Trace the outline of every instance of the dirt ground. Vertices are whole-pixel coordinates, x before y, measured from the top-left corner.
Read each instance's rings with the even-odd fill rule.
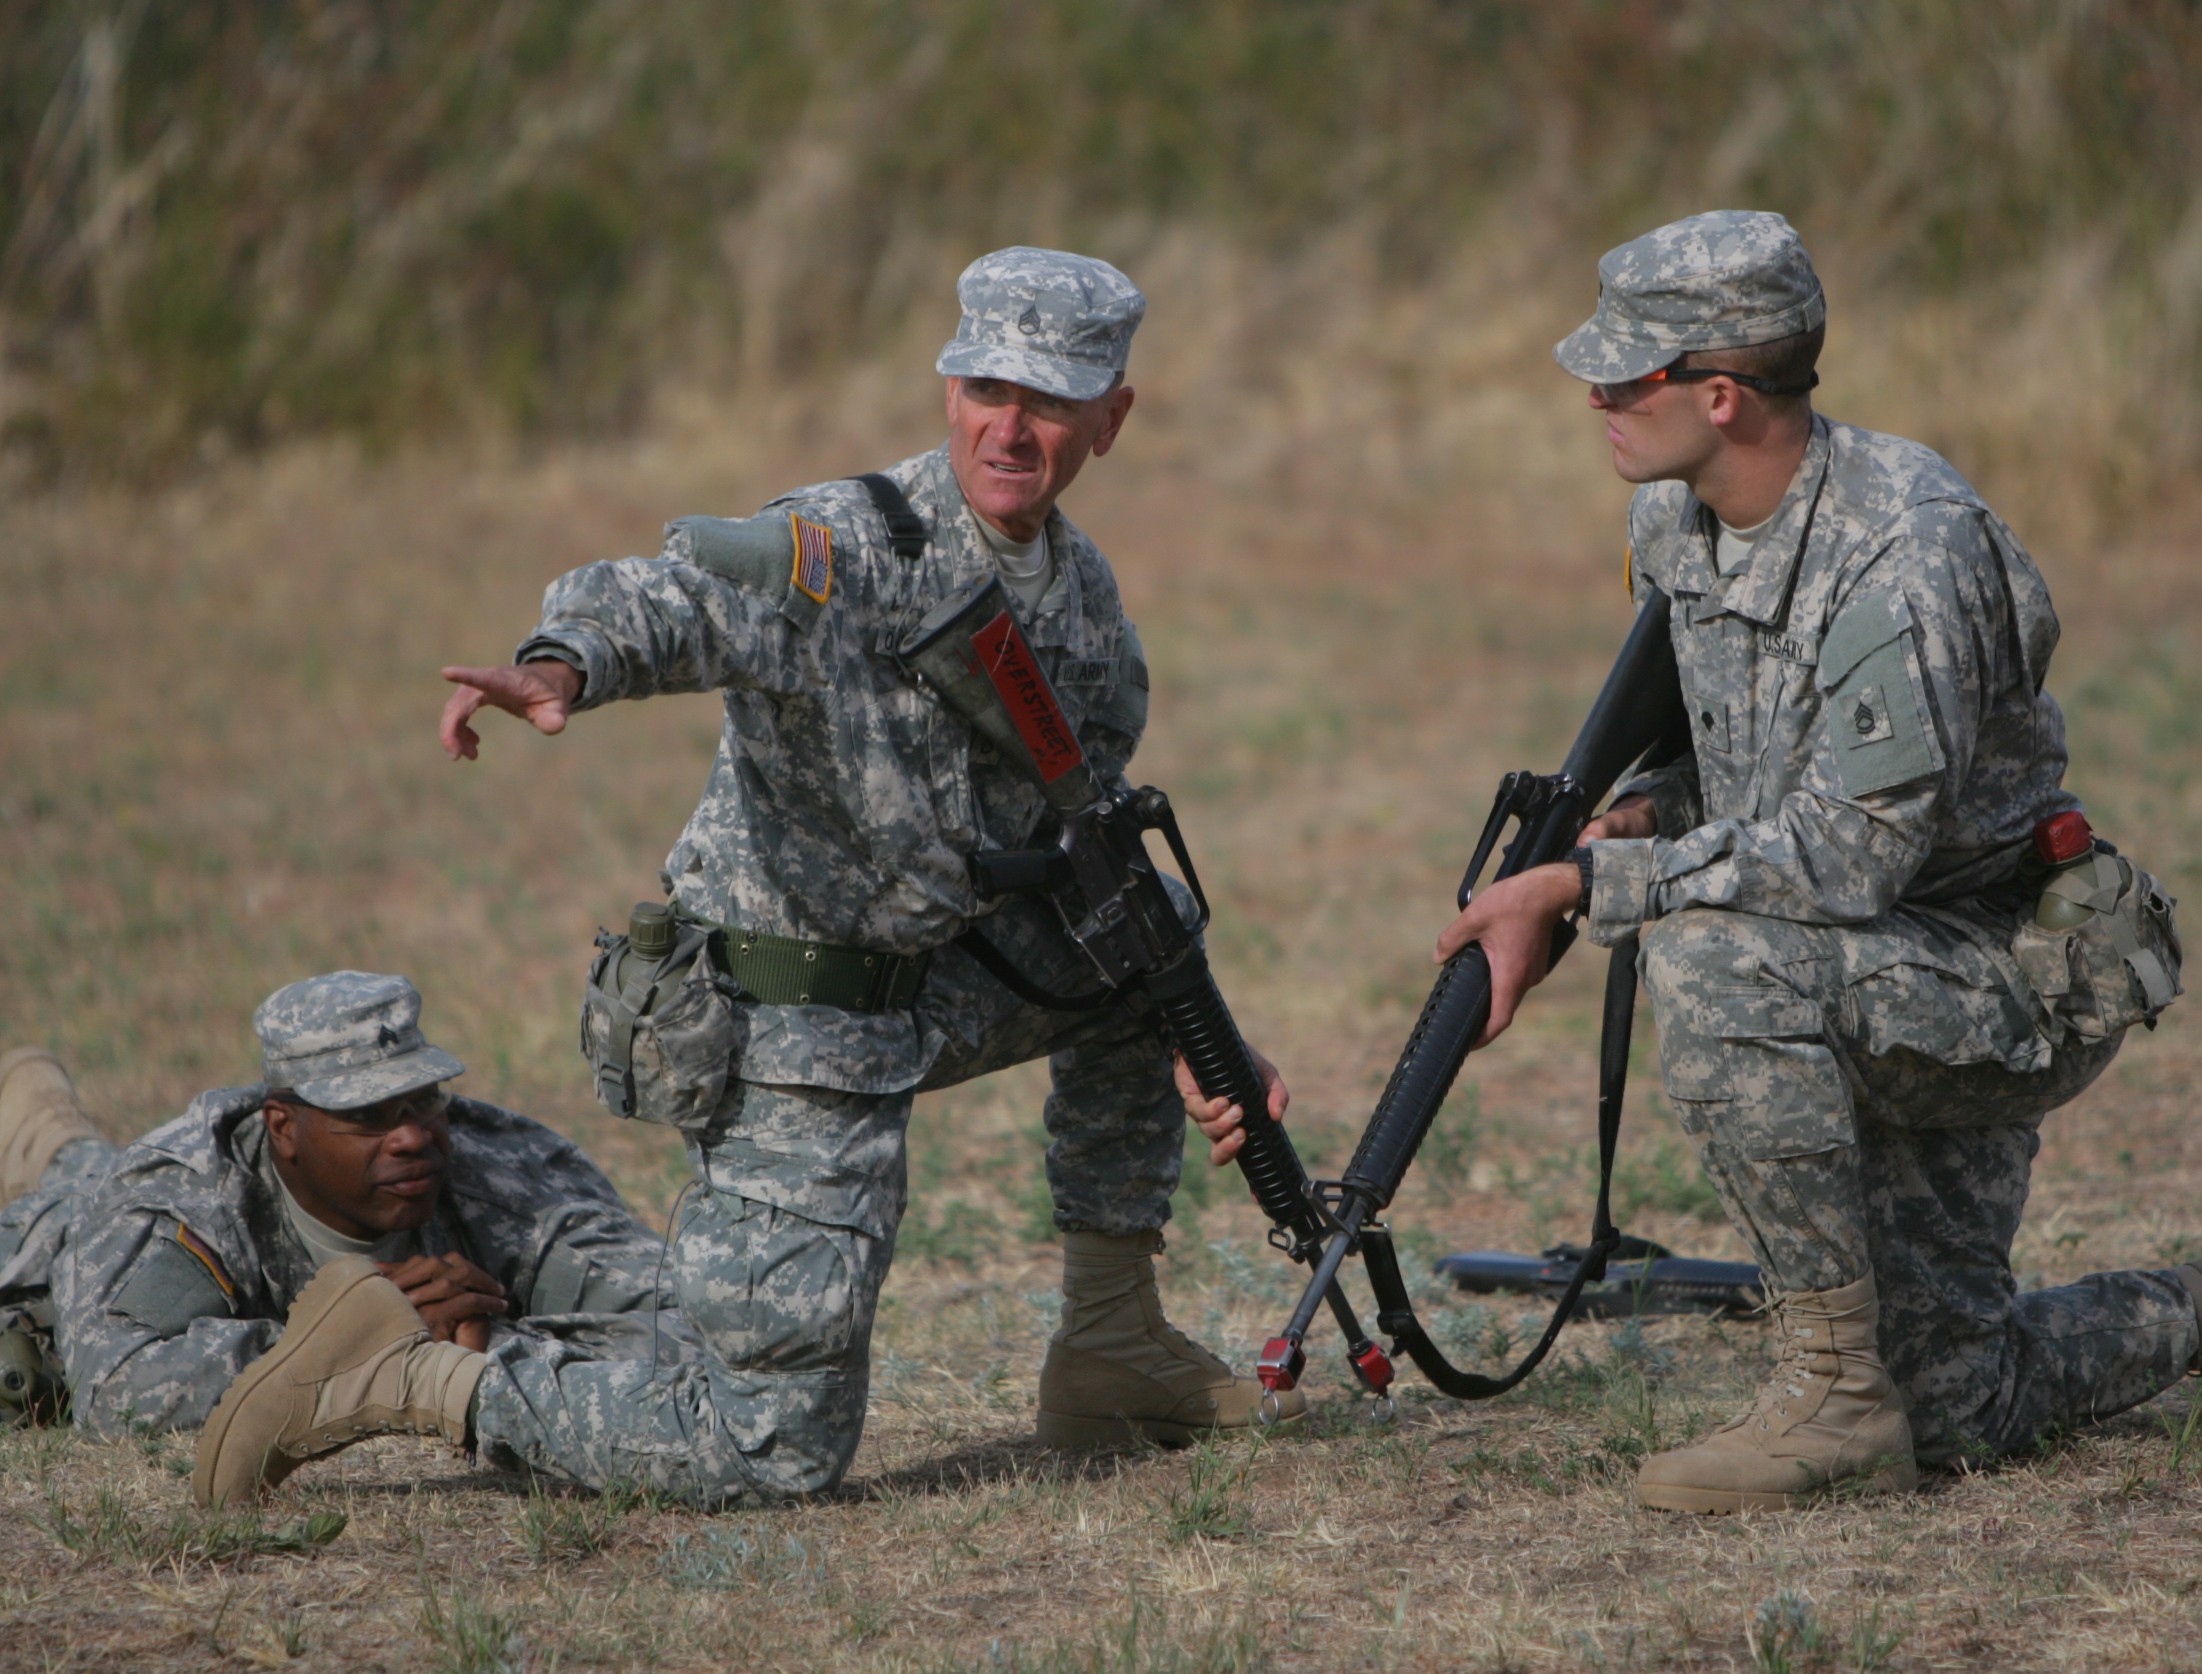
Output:
[[[1553,1362],[1514,1396],[1479,1407],[1437,1398],[1409,1374],[1394,1421],[1373,1423],[1325,1343],[1304,1436],[1171,1453],[1072,1458],[1038,1448],[1029,1423],[1057,1274],[1035,1137],[1044,1075],[1030,1068],[923,1102],[913,1130],[912,1207],[880,1320],[870,1430],[846,1491],[806,1508],[721,1515],[546,1494],[414,1441],[379,1441],[305,1470],[256,1517],[203,1518],[188,1506],[189,1438],[90,1443],[63,1429],[0,1436],[0,1667],[1093,1669],[2202,1668],[2194,1531],[2202,1505],[2202,1414],[2191,1387],[1998,1471],[1934,1479],[1914,1498],[1702,1523],[1634,1509],[1633,1461],[1722,1417],[1767,1361],[1763,1327],[1693,1318],[1570,1327]],[[452,767],[434,747],[438,664],[507,656],[550,575],[589,558],[654,549],[662,520],[692,510],[743,513],[773,490],[930,445],[934,422],[913,400],[855,380],[837,403],[669,411],[643,443],[530,457],[361,458],[304,449],[157,495],[29,500],[0,509],[0,1046],[37,1038],[61,1050],[117,1136],[143,1132],[205,1087],[250,1079],[249,1010],[276,984],[338,965],[411,972],[471,1091],[532,1112],[581,1140],[649,1214],[662,1218],[686,1174],[676,1145],[594,1109],[572,1040],[590,932],[644,896],[703,776],[717,728],[708,698],[592,714],[557,741],[494,730],[478,766]],[[1625,627],[1617,486],[1570,396],[1542,386],[1461,407],[1419,453],[1388,452],[1374,399],[1352,444],[1219,452],[1163,398],[1067,503],[1113,555],[1155,665],[1154,721],[1140,775],[1171,790],[1218,909],[1211,949],[1246,1033],[1285,1064],[1299,1143],[1317,1169],[1341,1166],[1428,985],[1428,950],[1500,772],[1556,764]],[[2199,585],[2176,530],[2040,552],[2068,624],[2052,683],[2068,706],[2078,787],[2104,829],[2197,899]],[[1396,1212],[1414,1257],[1579,1237],[1589,1221],[1597,961],[1578,954],[1464,1080]],[[2202,1050],[2190,1000],[2049,1126],[2017,1263],[2025,1284],[2194,1256],[2202,1153],[2188,1094]],[[1188,1165],[1165,1271],[1173,1317],[1243,1365],[1296,1292],[1232,1177]],[[1642,1040],[1619,1185],[1626,1226],[1694,1255],[1740,1254],[1658,1093]],[[1527,1306],[1457,1303],[1427,1284],[1444,1339],[1490,1364],[1536,1322]],[[1984,480],[2023,524],[2040,485]]]

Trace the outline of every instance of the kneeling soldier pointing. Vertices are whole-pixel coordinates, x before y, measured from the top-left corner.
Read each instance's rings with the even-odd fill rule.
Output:
[[[723,692],[724,728],[710,783],[664,869],[675,946],[699,934],[711,949],[663,1012],[651,1014],[609,953],[592,988],[588,1049],[614,1107],[683,1128],[700,1188],[673,1237],[672,1284],[707,1351],[692,1365],[617,1364],[500,1347],[481,1368],[473,1431],[485,1458],[596,1487],[634,1481],[699,1502],[819,1493],[842,1479],[862,1432],[873,1315],[905,1204],[905,1136],[913,1095],[1041,1056],[1050,1060],[1048,1176],[1065,1247],[1063,1318],[1040,1375],[1040,1436],[1059,1445],[1174,1440],[1254,1421],[1261,1391],[1166,1323],[1152,1273],[1182,1154],[1182,1120],[1160,1031],[1138,999],[1057,1010],[1028,996],[1097,988],[1052,909],[1028,895],[982,902],[971,879],[974,852],[1048,842],[1046,802],[1008,758],[908,673],[898,653],[934,608],[997,579],[1097,774],[1119,780],[1145,727],[1148,672],[1106,559],[1055,506],[1087,461],[1111,450],[1134,400],[1122,374],[1145,299],[1113,266],[1060,252],[1013,247],[973,262],[958,284],[963,319],[937,366],[947,377],[948,444],[868,477],[798,489],[750,520],[681,519],[660,558],[593,564],[557,580],[513,667],[453,669],[442,738],[453,756],[475,755],[474,714],[490,704],[555,734],[581,709],[668,692]],[[356,1274],[292,1325],[290,1382],[335,1375],[330,1343],[396,1341],[410,1330],[388,1289]],[[214,1467],[217,1494],[247,1490],[269,1445],[291,1458],[323,1449],[271,1381],[239,1394],[241,1444]],[[361,1405],[352,1427],[366,1434],[416,1398],[405,1391]]]

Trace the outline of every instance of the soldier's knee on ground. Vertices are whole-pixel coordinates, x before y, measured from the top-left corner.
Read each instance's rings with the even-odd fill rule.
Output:
[[[815,1221],[770,1204],[715,1194],[681,1229],[676,1287],[683,1314],[720,1361],[736,1369],[772,1373],[807,1373],[836,1370],[861,1361],[867,1349],[873,1309],[886,1264],[886,1242],[854,1229]]]

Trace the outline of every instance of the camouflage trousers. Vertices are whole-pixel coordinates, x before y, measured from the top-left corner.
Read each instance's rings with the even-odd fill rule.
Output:
[[[77,1206],[92,1195],[124,1148],[101,1138],[84,1138],[66,1144],[50,1160],[34,1189],[0,1207],[0,1267],[12,1263],[26,1245],[40,1246],[44,1252],[17,1277],[43,1292],[50,1289],[52,1260],[72,1229]]]
[[[941,1047],[918,1088],[884,1095],[734,1081],[707,1134],[689,1144],[699,1184],[676,1228],[669,1257],[680,1308],[706,1351],[680,1364],[600,1359],[556,1346],[510,1345],[497,1351],[479,1389],[475,1430],[484,1459],[597,1488],[633,1483],[703,1505],[827,1492],[841,1480],[859,1444],[868,1394],[871,1325],[906,1201],[905,1139],[914,1094],[1045,1056],[1054,1080],[1043,1114],[1050,1141],[1046,1164],[1058,1226],[1125,1235],[1165,1223],[1183,1152],[1184,1117],[1157,1024],[1136,999],[1073,1013],[1020,1001],[957,946],[936,952],[914,1010]],[[1031,979],[1058,991],[1093,986],[1062,933],[1013,904],[989,922],[989,935]]]
[[[1882,1354],[1905,1400],[1922,1463],[2007,1455],[2046,1435],[2135,1405],[2181,1378],[2197,1350],[2196,1306],[2172,1272],[2117,1271],[2022,1295],[2009,1265],[2043,1118],[2098,1077],[2119,1045],[2071,1042],[2034,1071],[2005,1067],[2034,1038],[2030,1019],[1983,945],[1996,933],[1940,913],[1899,910],[1865,927],[1816,926],[1719,909],[1688,909],[1645,927],[1639,966],[1657,1023],[1667,1092],[1730,1216],[1777,1291],[1834,1289],[1872,1273],[1878,1286]]]

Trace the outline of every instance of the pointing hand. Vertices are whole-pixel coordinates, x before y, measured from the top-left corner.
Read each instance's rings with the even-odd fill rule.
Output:
[[[480,740],[469,721],[485,704],[521,717],[542,733],[550,736],[564,730],[572,705],[582,689],[582,676],[569,665],[555,660],[497,667],[445,666],[441,676],[458,687],[444,706],[440,729],[442,745],[451,759],[477,759]]]

